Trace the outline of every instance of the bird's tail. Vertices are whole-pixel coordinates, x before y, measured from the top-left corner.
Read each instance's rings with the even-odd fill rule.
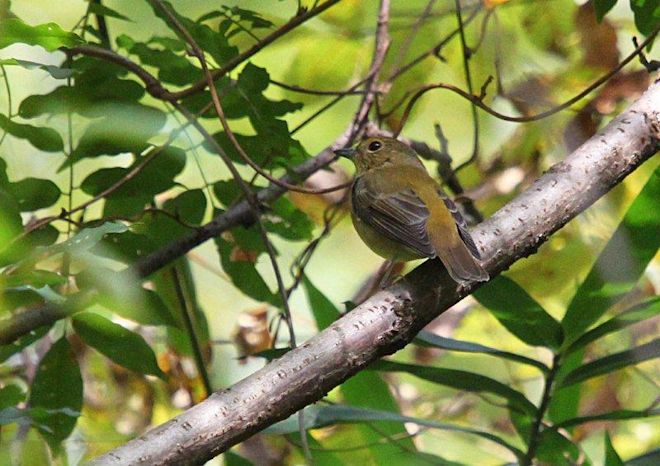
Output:
[[[457,283],[462,284],[472,281],[488,281],[489,275],[477,260],[470,252],[468,248],[458,235],[453,238],[433,238],[431,231],[431,241],[433,245],[440,244],[443,246],[435,248],[437,256],[442,262],[451,276]]]

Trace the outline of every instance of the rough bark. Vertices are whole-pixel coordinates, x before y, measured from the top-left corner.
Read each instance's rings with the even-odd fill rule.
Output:
[[[393,353],[410,342],[418,331],[439,314],[475,289],[479,284],[458,288],[437,261],[427,261],[391,287],[376,294],[321,333],[228,389],[218,391],[206,400],[164,424],[96,459],[90,464],[150,464],[200,464],[259,431],[323,397],[327,392],[384,355]],[[520,259],[533,254],[548,237],[606,193],[660,148],[660,82],[656,81],[638,101],[563,161],[555,165],[527,190],[473,230],[473,237],[486,259],[484,265],[493,277]]]

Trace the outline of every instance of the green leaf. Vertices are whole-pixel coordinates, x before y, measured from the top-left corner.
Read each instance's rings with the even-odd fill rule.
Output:
[[[455,389],[478,393],[485,392],[505,398],[511,407],[530,416],[535,416],[537,409],[523,394],[496,380],[482,375],[466,371],[403,363],[381,360],[368,368],[375,370],[391,372],[405,372],[428,381]]]
[[[94,348],[119,365],[141,374],[154,375],[163,379],[165,375],[158,366],[154,352],[145,341],[142,336],[97,314],[89,312],[83,312],[73,316],[72,323],[76,332],[86,344]]]
[[[605,431],[604,441],[605,449],[605,461],[604,466],[624,466],[623,462],[614,448],[612,444],[611,439],[608,432]]]
[[[17,385],[13,384],[9,384],[0,388],[0,410],[17,405],[17,404],[22,402],[25,398],[25,394],[21,388]]]
[[[51,52],[56,50],[61,47],[72,47],[85,42],[80,37],[73,33],[64,31],[55,23],[50,23],[34,26],[30,26],[26,24],[18,18],[4,18],[0,23],[0,49],[4,48],[15,43],[22,43],[30,45],[39,45]]]
[[[203,220],[206,208],[206,197],[202,189],[192,189],[184,192],[173,198],[167,200],[163,205],[163,209],[174,215],[178,218],[190,224],[200,224]]]
[[[660,297],[656,296],[635,305],[596,327],[585,333],[571,344],[566,350],[564,354],[568,354],[579,349],[596,340],[608,334],[635,324],[660,314]]]
[[[581,385],[576,384],[568,387],[560,387],[556,384],[554,391],[548,410],[548,415],[553,422],[558,423],[577,416],[581,395]],[[584,349],[580,349],[562,358],[561,365],[555,379],[560,380],[567,374],[581,366],[584,355]]]
[[[512,280],[504,276],[498,276],[476,291],[473,296],[496,317],[503,326],[522,341],[532,346],[546,346],[552,348],[558,348],[562,341],[562,331],[558,322],[538,303],[517,284]]]
[[[649,409],[640,411],[623,409],[625,410],[618,410],[597,414],[567,419],[559,423],[553,425],[553,429],[568,428],[591,422],[608,421],[622,421],[626,420],[653,417],[660,414],[660,410],[656,409]]]
[[[88,12],[97,15],[101,16],[110,17],[127,21],[132,22],[132,20],[124,15],[100,3],[90,2],[88,6]]]
[[[32,293],[40,297],[47,303],[52,303],[58,305],[62,305],[66,303],[66,298],[52,289],[50,286],[46,285],[38,288],[30,285],[23,285],[17,287],[8,289],[7,291],[28,292]]]
[[[125,318],[143,325],[159,326],[163,325],[177,327],[179,322],[172,314],[170,309],[156,292],[142,288],[135,283],[118,283],[115,276],[110,276],[98,287],[101,294],[97,301],[108,309]]]
[[[5,345],[0,345],[0,363],[5,362],[8,358],[22,350],[43,337],[50,329],[52,325],[45,325],[34,330],[16,340],[12,343]]]
[[[115,111],[113,116],[120,120],[122,117],[129,120],[136,117],[131,115],[131,109],[137,107],[136,101],[144,95],[144,88],[134,81],[119,79],[115,76],[110,76],[100,70],[96,76],[89,76],[90,72],[84,72],[78,75],[73,86],[61,86],[46,94],[37,94],[26,97],[20,104],[18,113],[21,118],[33,118],[44,115],[57,115],[71,112],[91,118],[103,117],[110,111]],[[123,112],[116,110],[122,102],[127,110]],[[101,70],[105,65],[101,62],[97,61]],[[111,126],[107,131],[112,131]],[[129,123],[124,121],[124,125]]]
[[[255,264],[249,260],[245,260],[234,257],[233,253],[235,245],[226,240],[221,237],[216,237],[214,240],[218,249],[223,270],[228,274],[231,279],[233,284],[243,293],[259,302],[264,302],[272,304],[277,307],[282,306],[279,297],[272,292],[257,270]]]
[[[33,178],[27,178],[11,184],[6,188],[16,199],[20,211],[25,212],[33,211],[54,205],[60,197],[61,192],[57,185],[49,180]]]
[[[58,66],[51,65],[13,58],[0,59],[0,65],[11,66],[20,66],[29,70],[36,69],[40,69],[49,73],[54,79],[65,79],[74,75],[74,71],[69,68],[62,68]]]
[[[309,304],[311,312],[315,319],[317,327],[319,331],[324,329],[331,325],[336,320],[341,317],[340,313],[331,301],[317,288],[313,284],[306,275],[303,275],[302,282]]]
[[[151,203],[155,195],[172,188],[175,184],[174,178],[184,169],[186,160],[184,150],[172,146],[161,151],[137,173],[133,173],[136,169],[149,155],[136,158],[135,162],[126,168],[115,167],[111,168],[102,168],[88,175],[81,184],[81,189],[86,193],[92,196],[96,196],[128,176],[129,180],[106,196],[106,202],[104,208],[104,216],[110,216],[117,215],[122,216],[139,214],[144,208],[145,204]],[[199,201],[199,194],[194,195]]]
[[[422,329],[415,338],[414,343],[424,346],[428,346],[445,350],[461,352],[487,354],[513,361],[533,366],[539,369],[544,373],[548,372],[549,368],[541,362],[521,355],[504,351],[476,343],[453,339],[440,336]]]
[[[101,120],[95,121],[88,126],[78,142],[78,145],[62,165],[59,170],[66,168],[85,158],[91,158],[106,155],[116,155],[124,153],[141,153],[147,146],[147,141],[157,134],[166,121],[166,115],[158,109],[140,104],[106,104],[103,108],[105,115]]]
[[[200,47],[214,59],[216,63],[221,65],[238,54],[238,50],[235,46],[230,46],[225,36],[214,31],[208,26],[204,24],[196,22],[176,12],[170,2],[162,2],[165,6],[177,19],[192,36]],[[167,17],[162,12],[159,7],[154,7],[155,14],[165,22],[169,28],[172,28]],[[174,29],[174,33],[178,32]]]
[[[63,242],[55,244],[51,246],[39,248],[34,254],[42,259],[46,257],[65,252],[78,253],[89,250],[99,243],[106,235],[125,232],[128,228],[124,224],[117,222],[107,222],[97,227],[87,228],[80,231],[75,235],[69,239]]]
[[[270,204],[271,209],[262,216],[265,229],[270,232],[274,233],[283,238],[290,241],[294,241],[311,240],[313,231],[314,225],[310,218],[304,212],[299,209],[288,199],[284,197],[281,197]]]
[[[544,429],[540,434],[536,457],[540,464],[557,465],[569,465],[578,464],[578,460],[580,456],[580,451],[577,445],[569,439],[555,430],[551,429]]]
[[[8,289],[25,285],[29,285],[35,288],[40,288],[47,285],[52,286],[59,286],[64,284],[68,281],[65,277],[56,272],[45,270],[40,270],[32,270],[18,271],[7,276],[3,277],[5,289]]]
[[[307,407],[305,411],[305,429],[314,429],[344,423],[358,423],[389,422],[404,423],[409,422],[420,426],[443,430],[472,434],[497,443],[513,453],[520,459],[524,456],[523,452],[491,433],[447,423],[438,422],[399,414],[387,411],[342,405],[333,405],[323,407],[313,406]],[[287,419],[271,426],[264,430],[265,433],[274,434],[286,434],[298,431],[298,424],[297,415],[294,414]]]
[[[213,183],[213,193],[217,198],[225,207],[229,207],[231,205],[242,195],[242,191],[234,180],[221,180]]]
[[[4,115],[0,113],[0,128],[6,131],[13,136],[20,139],[25,139],[38,149],[47,152],[61,152],[63,149],[63,142],[59,134],[51,128],[38,127],[30,125],[16,123],[8,118]]]
[[[22,232],[22,221],[18,205],[13,195],[2,189],[0,189],[0,244],[3,245],[8,243],[15,237]]]
[[[660,449],[656,449],[639,456],[629,460],[625,462],[626,466],[656,466],[660,461]]]
[[[658,4],[657,0],[630,0],[630,6],[634,14],[635,24],[638,30],[644,35],[649,36],[660,24],[660,4]]]
[[[42,435],[52,448],[57,449],[60,442],[67,438],[74,428],[77,420],[76,414],[81,411],[83,399],[83,384],[79,366],[72,349],[66,338],[62,337],[54,343],[41,360],[31,387],[29,406],[43,409],[47,416],[39,419],[38,427]]]
[[[172,43],[162,44],[163,48],[159,49],[154,48],[144,43],[136,42],[131,38],[125,35],[122,35],[117,38],[117,44],[132,54],[138,56],[142,64],[152,66],[158,68],[158,78],[164,82],[182,86],[194,83],[204,78],[202,70],[198,68],[183,54],[176,54],[177,50],[172,50]],[[179,42],[180,48],[179,52],[185,51],[185,47]],[[221,81],[221,84],[226,84],[226,81]]]
[[[400,410],[397,400],[393,396],[388,385],[380,374],[374,371],[362,371],[344,382],[340,387],[344,401],[356,407],[386,411],[397,415]],[[363,443],[368,444],[379,441],[384,436],[403,436],[403,441],[396,445],[384,444],[375,449],[370,450],[369,460],[374,464],[386,464],[395,457],[397,463],[408,464],[412,463],[417,450],[413,442],[406,436],[407,432],[404,426],[387,422],[378,422],[368,426],[362,425],[356,426],[357,434]],[[401,457],[401,448],[405,448],[408,454]]]
[[[566,339],[564,343],[565,347],[577,340],[587,329],[603,315],[610,306],[633,288],[660,246],[660,211],[657,207],[657,203],[660,198],[660,166],[655,171],[628,210],[624,218],[598,258],[587,277],[579,287],[568,308],[562,323]]]
[[[596,14],[597,20],[600,24],[606,14],[612,9],[617,2],[617,0],[594,0],[594,6]]]
[[[253,463],[247,459],[231,451],[228,451],[223,454],[223,458],[225,462],[225,466],[253,466]]]
[[[560,387],[565,387],[582,382],[588,379],[612,372],[647,360],[653,359],[660,356],[660,339],[655,339],[649,343],[595,360],[575,369],[564,377],[560,383]]]

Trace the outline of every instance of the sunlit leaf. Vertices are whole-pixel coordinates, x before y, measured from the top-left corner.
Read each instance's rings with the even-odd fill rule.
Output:
[[[94,348],[119,365],[139,373],[153,375],[164,378],[164,374],[158,366],[154,352],[142,336],[97,314],[89,312],[83,312],[73,316],[72,321],[74,329],[86,344]]]
[[[26,24],[18,18],[4,18],[0,23],[0,49],[4,48],[15,43],[22,43],[30,45],[39,45],[49,51],[54,51],[61,47],[71,47],[84,42],[83,40],[74,33],[64,31],[60,26],[55,23],[50,23],[32,26]]]

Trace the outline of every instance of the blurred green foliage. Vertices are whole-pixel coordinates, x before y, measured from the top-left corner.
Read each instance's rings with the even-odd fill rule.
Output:
[[[258,226],[241,224],[143,278],[124,271],[181,238],[194,238],[201,226],[231,209],[245,195],[213,149],[216,142],[256,193],[268,183],[249,168],[219,122],[207,89],[192,92],[179,101],[214,138],[206,141],[171,104],[154,96],[125,60],[141,67],[172,93],[188,89],[205,78],[198,61],[159,8],[127,0],[47,2],[42,0],[0,1],[0,324],[30,311],[58,312],[0,348],[0,464],[80,463],[123,443],[198,401],[260,367],[263,358],[281,354],[288,347],[283,304]],[[537,460],[541,464],[658,464],[657,408],[657,314],[660,175],[654,159],[556,235],[534,255],[491,282],[457,307],[459,318],[441,317],[402,352],[355,376],[304,413],[314,464],[490,465]],[[333,142],[352,120],[362,95],[358,82],[367,76],[373,51],[378,2],[344,0],[295,28],[288,22],[323,2],[266,2],[251,0],[208,3],[182,0],[164,3],[204,51],[211,69],[221,68],[277,30],[283,33],[214,82],[236,140],[259,166],[273,176],[283,176]],[[657,2],[598,0],[579,6],[570,0],[489,0],[460,2],[475,95],[483,84],[484,102],[505,113],[530,116],[572,97],[629,54],[631,34],[657,34],[660,12]],[[639,68],[624,70],[571,109],[537,122],[516,125],[481,114],[474,122],[468,102],[442,90],[429,93],[414,107],[402,135],[448,152],[455,168],[476,152],[476,160],[456,175],[467,194],[487,216],[523,190],[538,175],[593,134],[649,85],[649,75]],[[335,198],[292,193],[260,207],[262,222],[283,273],[299,342],[330,325],[363,291],[379,263],[345,223],[346,209]],[[425,83],[446,82],[465,88],[464,63],[454,1],[393,0],[389,22],[391,44],[379,75],[378,103],[369,116],[385,130],[398,130],[409,95]],[[260,464],[266,451],[273,464],[300,464],[304,459],[295,415],[216,460],[228,465]],[[109,44],[114,57],[60,52],[83,45],[105,48]],[[348,179],[339,161],[336,179]],[[436,123],[449,142],[437,139]]]

